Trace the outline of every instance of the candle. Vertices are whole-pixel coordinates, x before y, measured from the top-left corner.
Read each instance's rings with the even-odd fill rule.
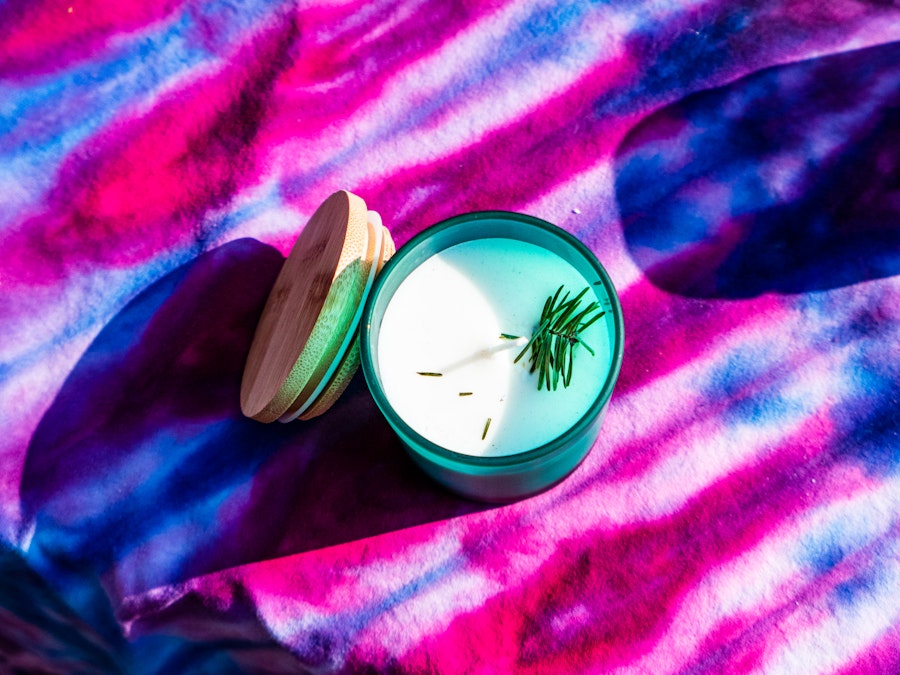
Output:
[[[379,334],[379,359],[382,387],[389,403],[411,428],[435,444],[452,451],[474,456],[498,456],[519,453],[546,444],[562,434],[582,417],[596,398],[611,367],[610,335],[603,323],[612,319],[603,316],[580,336],[594,350],[594,356],[580,344],[573,349],[573,378],[569,387],[538,390],[538,373],[531,373],[528,358],[514,362],[537,326],[545,300],[562,285],[574,294],[587,287],[586,299],[609,303],[607,295],[558,255],[541,246],[508,237],[465,241],[435,254],[410,273],[397,288],[386,309]]]
[[[623,336],[621,309],[613,285],[598,259],[578,240],[557,227],[530,216],[503,212],[483,212],[458,216],[426,230],[402,247],[379,276],[363,310],[360,353],[363,370],[375,401],[416,462],[431,476],[459,494],[487,501],[507,501],[539,492],[561,480],[582,461],[597,437],[621,363]],[[570,386],[538,390],[538,372],[530,373],[529,354],[514,363],[538,324],[544,303],[562,284],[573,296],[587,287],[582,307],[595,299],[606,314],[579,335],[595,354],[579,343],[573,354],[573,371]]]
[[[621,364],[623,345],[622,311],[613,284],[595,255],[573,236],[547,222],[523,214],[495,211],[464,214],[430,227],[405,244],[395,256],[391,235],[360,197],[339,190],[322,203],[302,231],[272,288],[248,354],[240,391],[243,414],[263,422],[313,417],[327,411],[360,364],[375,402],[415,462],[430,476],[455,492],[474,499],[503,502],[534,494],[560,481],[577,467],[597,439]],[[555,354],[555,365],[546,370],[549,353]]]

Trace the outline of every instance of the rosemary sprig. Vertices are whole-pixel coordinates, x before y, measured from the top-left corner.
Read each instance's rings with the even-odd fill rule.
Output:
[[[546,384],[547,389],[557,390],[560,380],[565,388],[571,383],[574,361],[573,356],[576,346],[581,345],[593,356],[594,350],[580,337],[581,333],[606,313],[600,310],[600,303],[594,300],[581,308],[581,302],[590,287],[585,288],[573,298],[569,299],[570,294],[567,290],[560,298],[565,286],[560,286],[554,295],[548,297],[544,304],[541,316],[536,329],[529,341],[515,359],[516,364],[530,349],[530,372],[538,371],[538,390],[542,389]]]

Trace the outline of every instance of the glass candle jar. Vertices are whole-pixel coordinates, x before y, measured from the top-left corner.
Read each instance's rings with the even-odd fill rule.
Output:
[[[535,494],[559,482],[580,464],[598,436],[621,365],[624,333],[621,307],[614,287],[598,258],[577,239],[554,225],[524,214],[494,211],[464,214],[435,225],[410,240],[382,269],[362,311],[359,358],[374,400],[414,460],[431,477],[459,495],[488,502],[506,502]],[[540,320],[544,303],[561,286],[574,295],[585,289],[584,304],[595,300],[604,314],[580,336],[584,341],[574,347],[570,386],[538,387],[538,372],[530,372],[528,341]]]

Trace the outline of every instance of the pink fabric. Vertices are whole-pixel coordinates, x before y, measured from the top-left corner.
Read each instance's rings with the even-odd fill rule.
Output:
[[[24,670],[127,672],[377,672],[892,673],[900,671],[900,186],[900,10],[889,3],[850,2],[263,2],[69,2],[7,0],[0,5],[0,425],[0,664]],[[358,375],[333,410],[313,422],[263,426],[240,416],[240,377],[255,324],[284,256],[319,202],[337,189],[351,189],[382,215],[399,245],[443,218],[472,210],[501,209],[531,213],[574,233],[599,256],[619,289],[627,325],[624,364],[601,436],[580,468],[547,493],[499,508],[459,499],[428,480],[405,455]]]

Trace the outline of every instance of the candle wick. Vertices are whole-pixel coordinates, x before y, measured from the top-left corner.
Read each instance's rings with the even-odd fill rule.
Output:
[[[527,338],[512,336],[516,339],[502,339],[496,344],[479,350],[469,355],[451,363],[442,365],[439,372],[444,373],[450,373],[458,369],[476,362],[492,358],[495,354],[522,347],[528,342]]]

